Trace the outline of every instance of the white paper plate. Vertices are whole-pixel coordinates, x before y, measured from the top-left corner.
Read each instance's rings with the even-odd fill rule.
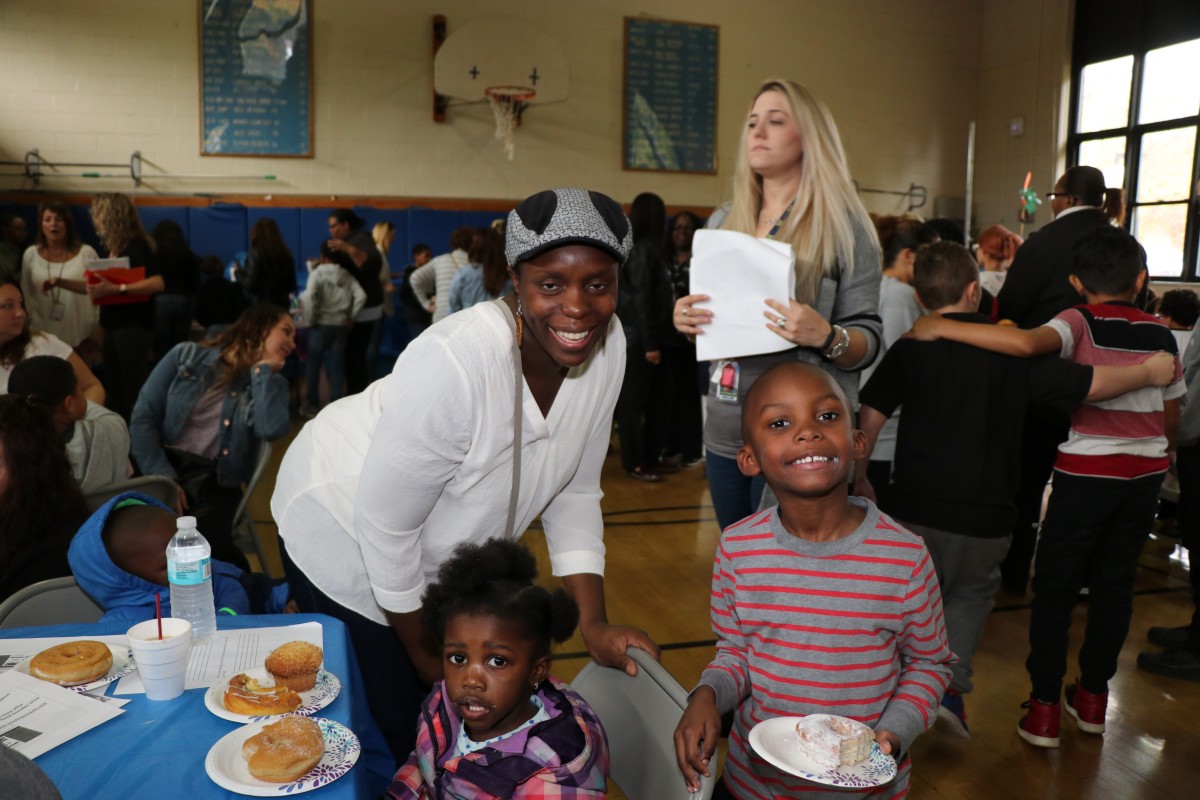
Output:
[[[86,692],[112,682],[136,670],[136,666],[131,649],[127,646],[107,643],[114,659],[112,666],[106,674],[92,681],[76,685],[62,687],[78,693]],[[29,665],[32,657],[17,664],[14,669],[25,674],[31,674]]]
[[[224,694],[233,675],[227,676],[219,680],[208,689],[204,698],[206,708],[217,716],[233,722],[244,723],[276,718],[289,715],[310,716],[331,704],[340,693],[342,687],[339,679],[327,670],[320,669],[313,689],[299,693],[303,703],[297,710],[283,714],[255,716],[239,714],[228,710],[224,704]],[[248,676],[267,685],[273,685],[274,681],[265,668],[260,666],[244,671]]]
[[[209,777],[220,787],[239,794],[266,797],[274,797],[307,792],[333,782],[348,772],[358,760],[361,750],[358,738],[349,728],[333,720],[313,717],[313,721],[320,726],[325,745],[325,754],[316,767],[297,781],[281,784],[260,781],[250,774],[241,752],[244,742],[272,722],[265,720],[240,727],[218,740],[209,751],[205,760],[205,768]]]
[[[870,758],[856,765],[840,767],[828,770],[821,769],[809,763],[799,752],[795,727],[802,717],[779,717],[766,720],[754,726],[749,735],[751,745],[758,754],[781,770],[813,782],[840,787],[863,788],[878,786],[888,783],[896,776],[897,768],[895,760],[881,751],[877,743],[873,744]]]

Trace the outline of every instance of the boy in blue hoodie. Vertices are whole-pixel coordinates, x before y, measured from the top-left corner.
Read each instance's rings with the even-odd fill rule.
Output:
[[[93,513],[73,538],[68,553],[69,564],[80,588],[107,611],[101,621],[114,620],[141,621],[155,616],[155,595],[161,593],[163,615],[170,615],[170,606],[165,549],[176,531],[176,516],[169,508],[150,497],[134,492],[127,492],[114,497]],[[286,582],[243,570],[229,563],[212,559],[212,577],[215,606],[218,614],[282,613],[287,611],[289,590]]]

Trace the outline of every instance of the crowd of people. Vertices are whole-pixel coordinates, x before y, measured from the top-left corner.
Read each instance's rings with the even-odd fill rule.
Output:
[[[1026,240],[997,224],[981,231],[975,252],[935,221],[869,214],[858,196],[832,114],[806,87],[772,79],[753,95],[742,132],[731,198],[704,220],[644,192],[625,210],[608,196],[579,189],[544,190],[522,201],[497,226],[455,229],[442,256],[420,243],[401,274],[387,262],[396,228],[338,209],[301,293],[294,258],[271,219],[257,221],[232,283],[197,257],[177,224],[162,222],[148,236],[127,196],[97,194],[91,212],[105,252],[141,271],[95,273],[66,206],[49,200],[38,209],[37,241],[13,262],[14,219],[0,221],[0,597],[43,578],[71,574],[114,615],[139,606],[162,579],[146,554],[163,550],[175,514],[197,515],[237,609],[328,613],[346,624],[373,714],[399,767],[389,797],[522,796],[527,784],[560,797],[604,797],[609,759],[604,729],[584,699],[550,675],[550,647],[578,629],[593,660],[634,674],[631,645],[659,654],[646,632],[607,619],[600,476],[615,422],[624,475],[647,484],[703,462],[721,538],[715,556],[710,614],[718,645],[674,733],[680,780],[693,790],[714,770],[723,713],[734,718],[716,797],[823,796],[752,749],[749,730],[766,716],[838,713],[869,725],[880,750],[897,761],[896,779],[853,796],[895,798],[907,794],[911,743],[940,717],[969,738],[966,698],[976,685],[973,663],[997,590],[1025,593],[1033,569],[1028,693],[1015,733],[1034,747],[1058,747],[1064,711],[1084,733],[1104,734],[1110,682],[1130,625],[1135,563],[1159,512],[1159,492],[1175,453],[1180,489],[1175,525],[1189,548],[1200,534],[1200,401],[1192,398],[1200,349],[1191,338],[1200,302],[1190,290],[1151,295],[1144,249],[1123,228],[1123,195],[1090,166],[1068,168],[1050,194],[1054,219]],[[788,244],[794,256],[795,295],[762,301],[762,321],[785,345],[777,352],[697,364],[695,340],[712,330],[711,297],[689,290],[694,233],[704,225]],[[271,501],[287,581],[247,582],[248,563],[233,541],[233,514],[263,443],[289,435],[298,314],[308,332],[300,429],[283,456]],[[1200,601],[1190,626],[1152,628],[1141,668],[1200,681]],[[166,476],[178,486],[174,507],[126,494],[90,510],[86,495],[137,474]],[[388,376],[371,381],[386,315],[402,314],[412,337]],[[514,541],[539,517],[560,591],[538,587],[533,557]],[[1073,604],[1086,586],[1088,618],[1077,679],[1068,681],[1067,644]],[[1050,478],[1054,489],[1043,521],[1040,502]]]

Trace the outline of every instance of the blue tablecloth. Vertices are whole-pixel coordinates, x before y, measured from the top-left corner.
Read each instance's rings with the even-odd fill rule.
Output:
[[[173,701],[159,702],[147,700],[144,694],[130,695],[123,714],[34,759],[59,788],[64,800],[93,800],[97,798],[233,798],[242,797],[218,787],[207,775],[203,762],[213,743],[236,728],[238,724],[218,718],[204,707],[204,689],[193,689]],[[393,774],[393,759],[367,708],[363,682],[343,622],[321,614],[218,617],[219,630],[280,626],[315,621],[323,626],[325,668],[340,678],[343,689],[334,702],[318,714],[346,725],[358,735],[363,750],[356,765],[340,779],[303,795],[314,800],[381,797]],[[20,628],[0,631],[0,638],[65,637],[123,634],[130,627],[127,622]],[[107,690],[111,695],[116,681]]]

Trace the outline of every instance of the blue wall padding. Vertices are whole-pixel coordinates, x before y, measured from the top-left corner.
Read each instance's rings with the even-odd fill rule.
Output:
[[[223,263],[231,260],[236,252],[248,250],[248,217],[246,207],[240,204],[215,204],[207,207],[193,207],[188,209],[190,224],[190,236],[189,241],[194,252],[205,255],[212,254],[217,255]]]
[[[190,231],[190,221],[187,208],[166,206],[148,206],[139,209],[138,214],[147,233],[151,233],[156,225],[163,220],[172,220],[180,226],[189,242],[193,241]]]

